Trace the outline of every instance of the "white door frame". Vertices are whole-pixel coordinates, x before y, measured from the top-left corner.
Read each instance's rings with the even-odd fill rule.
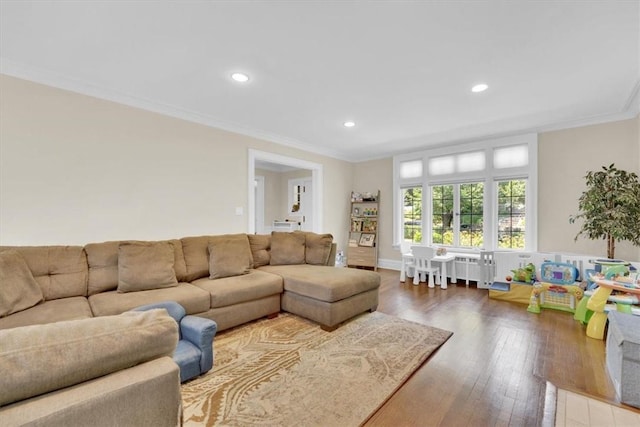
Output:
[[[265,181],[265,176],[255,176],[255,185],[254,189],[255,199],[255,232],[262,235],[265,231],[264,211],[265,207],[264,203]]]
[[[308,161],[253,149],[248,149],[248,233],[252,234],[256,232],[255,227],[256,209],[255,190],[254,186],[255,178],[255,164],[257,160],[285,165],[301,169],[308,169],[312,171],[312,180],[313,190],[312,199],[313,227],[312,231],[320,233],[322,229],[323,220],[322,216],[323,208],[323,165]]]

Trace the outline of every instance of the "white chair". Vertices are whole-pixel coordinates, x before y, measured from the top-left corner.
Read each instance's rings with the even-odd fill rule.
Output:
[[[434,275],[436,284],[440,284],[439,267],[432,267],[431,262],[435,255],[435,249],[427,246],[412,246],[411,248],[414,260],[414,273],[413,284],[418,285],[420,281],[421,275],[424,275],[426,281],[426,276],[428,273],[428,287],[433,288],[435,287],[434,282]]]
[[[413,278],[415,273],[414,272],[414,258],[411,249],[412,242],[404,241],[400,243],[400,248],[402,260],[401,270],[400,275],[400,282],[405,282],[406,277]]]

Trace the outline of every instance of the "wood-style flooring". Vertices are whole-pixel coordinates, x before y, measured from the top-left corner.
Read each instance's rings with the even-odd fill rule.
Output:
[[[585,326],[574,320],[571,314],[553,310],[544,310],[539,314],[528,313],[525,305],[489,299],[487,290],[479,290],[473,285],[467,288],[463,283],[452,285],[446,290],[428,288],[425,283],[415,286],[409,281],[401,284],[398,271],[379,269],[382,279],[378,310],[405,319],[453,331],[453,336],[367,421],[366,426],[428,426],[432,425],[453,426],[528,426],[553,425],[553,416],[547,404],[545,416],[545,398],[548,381],[557,387],[592,396],[598,399],[618,404],[614,390],[605,370],[605,342],[588,338],[585,333]]]

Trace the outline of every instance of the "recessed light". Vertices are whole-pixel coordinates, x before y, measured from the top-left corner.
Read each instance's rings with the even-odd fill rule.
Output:
[[[343,123],[344,126],[348,128],[351,128],[355,126],[355,122],[351,121],[347,121]]]
[[[243,73],[235,72],[237,73],[233,73],[231,76],[232,79],[238,82],[242,82],[243,83],[249,81],[249,76]]]
[[[472,92],[477,93],[482,92],[488,89],[488,85],[484,83],[480,83],[473,86],[471,90]]]

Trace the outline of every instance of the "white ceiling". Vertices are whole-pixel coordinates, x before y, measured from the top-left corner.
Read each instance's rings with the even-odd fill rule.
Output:
[[[86,1],[0,1],[0,72],[79,92],[352,161],[363,160],[438,145],[525,132],[547,130],[632,117],[640,111],[640,1],[394,1]],[[245,71],[252,79],[243,86],[228,78],[233,71]],[[476,82],[486,82],[491,88],[480,95],[469,92]],[[341,124],[349,118],[357,124],[349,130]]]

